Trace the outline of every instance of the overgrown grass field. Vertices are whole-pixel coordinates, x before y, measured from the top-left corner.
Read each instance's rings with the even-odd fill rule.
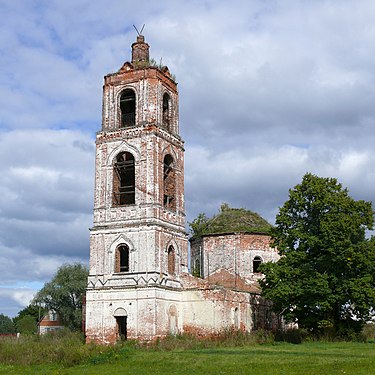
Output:
[[[192,337],[171,337],[149,346],[144,346],[131,342],[107,347],[83,344],[82,339],[76,335],[66,335],[62,337],[31,337],[18,340],[4,339],[0,341],[0,374],[98,374],[102,375],[131,374],[187,374],[191,375],[206,374],[305,374],[354,374],[375,375],[375,342],[362,343],[358,342],[308,342],[301,344],[293,344],[265,339],[242,337],[230,340],[199,341]]]

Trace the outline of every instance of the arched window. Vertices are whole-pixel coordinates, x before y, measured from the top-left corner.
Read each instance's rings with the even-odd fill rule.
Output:
[[[118,246],[116,250],[115,261],[115,272],[129,272],[129,247],[125,244],[121,244],[123,245]]]
[[[117,155],[113,170],[113,205],[115,206],[131,204],[135,204],[135,163],[134,158],[132,154],[128,152],[123,152]]]
[[[260,264],[261,266],[262,261],[260,257],[259,256],[255,256],[253,260],[253,273],[260,273],[259,268]]]
[[[176,274],[175,273],[175,252],[173,246],[170,246],[168,249],[168,273],[172,275]]]
[[[172,156],[168,154],[164,158],[164,175],[163,173],[164,193],[163,202],[164,206],[175,211],[176,207],[175,195],[176,189],[175,173],[173,160]]]
[[[122,93],[120,97],[121,122],[121,127],[127,127],[134,126],[135,124],[135,116],[136,108],[135,95],[134,91],[130,89],[125,89]]]
[[[165,93],[163,96],[162,118],[163,127],[164,125],[169,131],[170,129],[170,117],[171,119],[170,112],[170,98],[169,94]]]

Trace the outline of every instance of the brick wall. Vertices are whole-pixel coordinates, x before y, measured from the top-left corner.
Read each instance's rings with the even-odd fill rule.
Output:
[[[262,262],[277,261],[279,258],[278,251],[270,246],[270,236],[264,234],[244,233],[228,233],[222,234],[204,235],[203,237],[191,240],[191,264],[194,265],[196,258],[200,260],[202,275],[205,279],[210,278],[211,282],[216,282],[226,286],[233,285],[243,282],[238,279],[243,279],[249,282],[257,279],[262,276],[253,272],[253,261],[255,257],[260,257]],[[222,269],[233,276],[224,276]]]

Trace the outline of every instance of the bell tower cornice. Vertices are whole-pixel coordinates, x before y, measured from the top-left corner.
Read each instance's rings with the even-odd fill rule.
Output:
[[[118,141],[125,138],[128,139],[134,138],[146,135],[155,135],[171,143],[180,148],[184,151],[184,142],[179,135],[170,133],[159,127],[153,125],[142,128],[138,127],[131,129],[124,129],[109,131],[101,131],[97,132],[96,143],[99,144],[114,141],[112,142]]]

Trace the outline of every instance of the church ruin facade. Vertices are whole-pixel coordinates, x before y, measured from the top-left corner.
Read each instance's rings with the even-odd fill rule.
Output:
[[[179,134],[178,95],[177,85],[167,67],[157,67],[150,64],[149,46],[140,34],[132,47],[132,61],[124,64],[118,72],[104,76],[102,116],[102,129],[97,133],[94,214],[94,225],[90,232],[90,266],[86,302],[86,334],[88,342],[113,343],[122,338],[149,340],[169,334],[192,332],[203,335],[210,334],[230,327],[250,332],[254,327],[254,304],[259,296],[259,290],[254,284],[253,272],[249,268],[240,274],[230,267],[215,271],[222,273],[222,279],[228,280],[226,273],[233,274],[235,284],[228,284],[204,277],[209,252],[199,254],[202,270],[202,277],[192,276],[188,270],[188,240],[185,227],[184,186],[184,143]],[[262,236],[263,250],[271,254],[268,236]],[[194,262],[199,255],[195,252]],[[231,254],[223,254],[225,259]]]

